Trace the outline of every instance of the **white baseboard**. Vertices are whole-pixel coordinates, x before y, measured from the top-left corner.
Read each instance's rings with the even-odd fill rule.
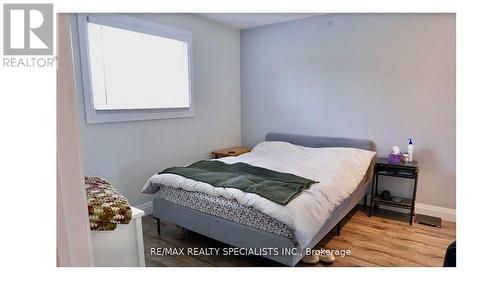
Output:
[[[456,222],[456,209],[447,208],[431,205],[420,203],[415,203],[415,214],[420,214],[432,216],[441,218],[443,221]],[[392,207],[391,206],[379,205],[380,208],[383,209],[397,212],[406,214],[410,214],[410,210]]]
[[[447,208],[431,205],[420,203],[416,203],[415,208],[415,212],[418,214],[428,215],[438,217],[445,221],[457,222],[456,221],[456,209]]]
[[[153,212],[153,205],[152,201],[150,201],[133,207],[140,209],[144,211],[145,215],[151,215]]]

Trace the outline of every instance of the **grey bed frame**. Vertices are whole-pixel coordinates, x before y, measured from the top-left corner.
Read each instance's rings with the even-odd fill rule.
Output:
[[[262,256],[288,266],[295,266],[303,256],[306,248],[312,248],[328,233],[337,225],[337,234],[340,234],[340,221],[363,199],[366,206],[367,195],[371,184],[371,168],[367,171],[369,179],[355,190],[332,215],[308,245],[304,248],[299,248],[290,240],[284,237],[236,223],[189,208],[158,198],[153,199],[153,215],[158,221],[158,233],[160,233],[159,223],[160,219],[165,220],[184,228],[236,247],[243,248],[279,248],[294,249],[294,253],[289,255],[264,255]],[[352,147],[375,151],[375,144],[369,140],[345,138],[308,136],[277,133],[268,133],[264,139],[268,141],[285,141],[290,143],[308,147]]]

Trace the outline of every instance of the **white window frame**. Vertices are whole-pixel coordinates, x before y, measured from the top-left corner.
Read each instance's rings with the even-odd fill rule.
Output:
[[[192,32],[173,27],[147,21],[123,15],[97,14],[78,14],[77,19],[80,54],[83,88],[83,92],[87,124],[116,122],[140,120],[146,120],[170,118],[175,118],[194,117],[195,113],[194,109],[193,90],[193,36]],[[94,109],[92,87],[87,24],[89,22],[137,32],[186,42],[188,47],[189,103],[189,107],[183,108],[141,109],[128,109],[98,110]]]

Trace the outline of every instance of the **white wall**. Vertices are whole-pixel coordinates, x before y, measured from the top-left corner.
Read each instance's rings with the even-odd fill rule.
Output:
[[[183,165],[208,157],[211,150],[240,145],[241,138],[240,121],[240,31],[191,15],[181,14],[143,14],[131,16],[188,30],[193,32],[194,52],[193,64],[194,68],[193,76],[194,80],[193,89],[196,116],[191,118],[167,119],[86,125],[85,119],[78,49],[75,49],[75,62],[78,98],[79,119],[81,138],[81,146],[85,175],[99,176],[109,180],[121,193],[127,197],[132,205],[138,205],[151,200],[151,196],[141,194],[140,190],[148,178],[157,172],[174,165]],[[73,36],[73,45],[78,46],[78,36]],[[72,32],[76,34],[75,21],[73,17]]]
[[[266,132],[281,132],[328,136],[338,136],[370,139],[376,142],[380,156],[386,156],[392,146],[397,144],[406,151],[406,138],[414,137],[416,150],[415,155],[420,164],[420,176],[417,198],[417,202],[449,208],[455,208],[455,190],[456,180],[455,159],[455,14],[345,14],[340,15],[328,15],[245,30],[241,32],[242,138],[243,145],[254,145],[263,139]],[[391,186],[390,190],[397,195],[410,195],[410,181],[384,179],[380,182],[382,188]]]

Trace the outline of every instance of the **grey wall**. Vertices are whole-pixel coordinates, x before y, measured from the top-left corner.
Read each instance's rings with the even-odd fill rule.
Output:
[[[240,122],[240,35],[238,30],[227,27],[190,15],[162,14],[131,15],[131,16],[192,31],[194,36],[194,81],[193,90],[196,116],[192,118],[168,119],[86,125],[85,118],[78,51],[75,63],[77,83],[81,146],[85,175],[94,175],[103,177],[111,181],[120,192],[127,197],[132,205],[138,205],[151,200],[151,196],[141,194],[140,190],[148,178],[157,172],[174,165],[184,165],[194,161],[209,157],[210,151],[240,144],[241,137]],[[73,17],[72,31],[75,35],[75,21]],[[73,45],[78,46],[78,42],[74,40]]]
[[[420,162],[420,177],[417,202],[455,209],[456,176],[455,159],[455,16],[450,14],[346,14],[342,15],[329,15],[250,29],[241,32],[242,138],[243,145],[254,145],[263,139],[268,131],[371,139],[377,143],[379,155],[385,156],[394,144],[406,151],[406,138],[412,136],[415,141],[415,158]],[[380,182],[383,189],[387,187],[397,195],[410,195],[409,181],[384,179]]]

